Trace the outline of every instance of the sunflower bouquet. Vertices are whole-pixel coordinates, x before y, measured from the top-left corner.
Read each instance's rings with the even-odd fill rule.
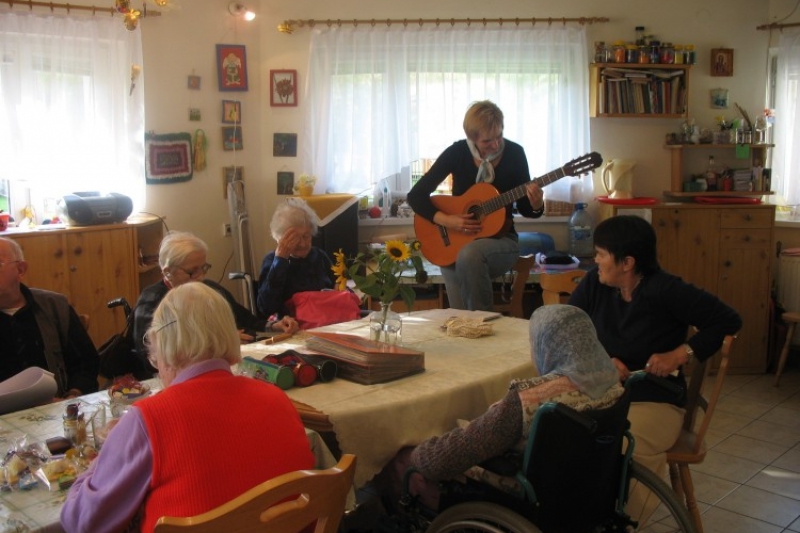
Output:
[[[401,283],[401,275],[413,269],[415,282],[420,283],[427,281],[427,273],[424,269],[422,259],[419,254],[420,244],[417,240],[409,243],[398,240],[386,241],[385,247],[377,253],[359,253],[353,258],[346,258],[342,251],[334,253],[337,262],[331,267],[336,277],[336,287],[340,290],[346,290],[349,279],[363,293],[388,306],[399,294],[409,310],[413,307],[415,297],[415,293],[411,285]]]

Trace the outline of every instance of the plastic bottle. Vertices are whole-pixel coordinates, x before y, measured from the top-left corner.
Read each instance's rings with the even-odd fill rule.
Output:
[[[587,203],[577,203],[568,223],[570,245],[569,246],[570,254],[577,257],[591,257],[594,255],[593,234],[593,223],[591,215],[586,211]]]

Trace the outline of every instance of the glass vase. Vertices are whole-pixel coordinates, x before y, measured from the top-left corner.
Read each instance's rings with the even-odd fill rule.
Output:
[[[369,315],[370,335],[370,340],[382,342],[389,344],[400,344],[402,335],[402,320],[401,315],[391,310],[392,303],[381,303],[381,309],[373,312]]]

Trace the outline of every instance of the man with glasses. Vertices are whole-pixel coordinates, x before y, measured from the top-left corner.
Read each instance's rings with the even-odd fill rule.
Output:
[[[206,243],[191,233],[174,231],[168,233],[161,242],[159,253],[159,263],[163,277],[160,281],[144,289],[139,297],[134,312],[134,323],[133,334],[137,352],[142,361],[147,361],[148,352],[142,337],[150,326],[156,308],[170,289],[194,281],[202,282],[222,295],[229,304],[233,313],[237,327],[240,331],[240,340],[244,343],[254,341],[253,332],[271,330],[292,333],[298,330],[298,323],[289,316],[273,323],[255,316],[246,308],[237,302],[233,295],[218,283],[205,279],[205,275],[212,267],[207,261],[208,248]]]
[[[96,348],[81,322],[79,317],[64,295],[49,291],[27,287],[21,282],[28,269],[21,247],[12,239],[0,237],[0,355],[0,381],[5,380],[30,367],[40,367],[53,373],[58,386],[57,399],[70,398],[97,391],[99,358]]]

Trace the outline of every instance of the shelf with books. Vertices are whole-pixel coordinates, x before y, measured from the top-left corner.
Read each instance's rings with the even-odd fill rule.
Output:
[[[768,160],[768,150],[775,145],[767,142],[747,145],[727,144],[674,144],[664,145],[665,149],[670,150],[670,191],[665,191],[664,194],[673,197],[690,196],[699,196],[696,192],[683,192],[683,182],[689,179],[690,175],[702,172],[702,168],[696,158],[689,162],[686,161],[686,155],[692,153],[700,155],[711,154],[718,156],[717,161],[724,155],[737,158],[731,161],[742,161],[740,165],[730,165],[731,168],[750,167],[764,165]],[[765,196],[775,194],[770,191],[715,191],[721,196]],[[703,195],[713,195],[710,191]]]
[[[688,115],[689,74],[692,65],[592,63],[590,67],[590,117],[657,118],[682,118]]]

